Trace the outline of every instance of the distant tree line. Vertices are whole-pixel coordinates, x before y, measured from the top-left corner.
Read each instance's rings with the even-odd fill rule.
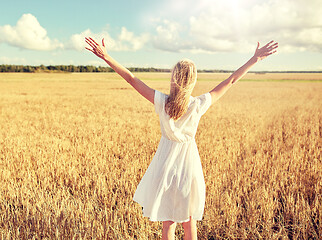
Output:
[[[47,72],[100,72],[114,72],[113,68],[107,67],[96,66],[88,65],[84,66],[82,65],[78,66],[70,65],[52,65],[46,66],[42,65],[38,66],[22,65],[0,65],[0,72],[22,72],[26,73]],[[135,72],[170,72],[170,70],[168,69],[146,68],[134,67],[130,67],[129,70]]]
[[[75,65],[52,65],[46,66],[42,65],[38,66],[22,65],[6,65],[2,64],[4,65],[0,65],[0,72],[22,72],[26,73],[49,72],[47,73],[56,72],[97,72],[95,73],[103,72],[101,73],[108,72],[115,72],[111,67],[106,67],[87,65],[73,66]],[[127,68],[132,72],[170,72],[170,69],[163,69],[148,67],[150,68],[134,67]],[[250,71],[250,72],[259,74],[272,73],[322,73],[322,71]],[[198,70],[198,72],[203,73],[230,73],[234,71],[229,70]]]
[[[109,67],[105,67],[88,65],[83,66],[83,65],[78,66],[70,65],[52,65],[46,66],[42,65],[38,66],[22,65],[0,65],[0,72],[23,72],[27,73],[48,72],[48,73],[55,72],[114,72],[114,70],[113,69]],[[132,72],[169,72],[172,70],[168,69],[162,69],[150,67],[149,68],[135,67],[129,67],[128,69]],[[225,70],[198,70],[198,72],[209,73],[226,73],[231,72],[233,71]]]

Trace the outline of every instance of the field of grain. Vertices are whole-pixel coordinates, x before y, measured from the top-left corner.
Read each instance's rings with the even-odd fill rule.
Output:
[[[161,136],[158,119],[151,104],[138,94],[125,82],[113,73],[103,74],[14,74],[0,74],[0,239],[159,239],[161,235],[161,223],[149,221],[143,217],[140,206],[132,200],[136,187],[152,159]],[[318,239],[322,234],[322,162],[321,158],[322,132],[322,74],[248,74],[245,81],[239,82],[221,99],[211,107],[201,120],[196,138],[202,162],[206,185],[206,203],[203,221],[198,222],[198,239]],[[228,75],[226,74],[201,74],[193,94],[195,96],[210,90]],[[169,87],[169,74],[137,73],[150,86],[167,94]],[[183,235],[182,227],[178,225],[176,234],[180,240]]]

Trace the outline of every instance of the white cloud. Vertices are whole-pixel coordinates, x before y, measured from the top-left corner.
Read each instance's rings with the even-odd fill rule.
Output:
[[[164,21],[159,21],[155,27],[157,36],[154,40],[154,46],[160,49],[170,51],[184,51],[197,52],[244,51],[255,50],[257,40],[264,44],[266,41],[275,40],[279,42],[280,46],[280,51],[322,51],[322,1],[318,0],[312,0],[308,1],[300,0],[276,0],[262,1],[250,0],[246,1],[230,0],[223,1],[219,0],[202,0],[198,6],[197,2],[191,4],[181,5],[186,6],[187,10],[181,9],[183,16],[176,16],[176,19],[183,19],[176,22]],[[194,13],[189,16],[183,14],[186,12]],[[191,8],[199,10],[192,12]]]
[[[71,36],[69,44],[67,45],[69,49],[74,49],[80,51],[84,49],[87,45],[85,42],[85,37],[91,37],[96,40],[99,41],[104,38],[107,50],[112,51],[136,51],[142,48],[149,40],[149,35],[145,33],[139,36],[135,36],[133,32],[128,31],[125,27],[122,27],[121,31],[117,38],[115,39],[112,37],[110,35],[107,31],[103,31],[99,33],[94,33],[89,29],[86,30],[79,34],[75,34]]]
[[[119,43],[120,41],[120,46],[119,46],[121,50],[120,51],[124,50],[135,51],[141,49],[148,41],[150,37],[149,38],[149,34],[145,33],[140,35],[141,36],[135,36],[133,32],[128,31],[125,27],[122,27],[121,33],[120,34],[118,38]]]
[[[49,50],[53,50],[57,48],[62,48],[64,45],[57,40],[51,40],[47,35],[46,29],[41,26],[36,17],[31,14],[24,14],[17,22],[16,26],[12,26],[8,25],[0,26],[0,43],[3,42],[13,46],[15,46],[23,49],[40,50],[44,51]]]
[[[24,65],[28,63],[27,62],[25,58],[13,57],[11,57],[1,56],[0,59],[1,64],[20,64]]]
[[[180,49],[184,48],[185,43],[184,45],[182,38],[180,36],[180,31],[182,31],[182,26],[176,22],[172,22],[168,20],[163,20],[156,28],[156,34],[153,40],[153,43],[156,48],[167,51],[177,51]]]

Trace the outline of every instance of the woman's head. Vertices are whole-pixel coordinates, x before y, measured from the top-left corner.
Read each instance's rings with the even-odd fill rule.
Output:
[[[197,71],[194,63],[191,60],[185,59],[178,62],[172,70],[172,74],[170,90],[170,94],[167,100],[166,105],[166,110],[170,117],[175,120],[179,119],[186,111],[189,103],[189,99],[196,82],[197,76]]]

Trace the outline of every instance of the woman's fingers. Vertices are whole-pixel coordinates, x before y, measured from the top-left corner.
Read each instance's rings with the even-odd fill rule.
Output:
[[[93,47],[97,47],[97,45],[95,44],[96,43],[91,40],[92,39],[86,38],[86,42],[92,47],[95,48]]]
[[[95,46],[91,41],[90,42],[88,38],[85,38],[86,44],[87,42],[90,46],[91,47],[93,48],[91,49],[86,47],[84,48],[94,53],[95,55],[97,51],[97,46]]]
[[[106,51],[105,47],[104,38],[102,40],[102,45],[98,44],[93,38],[89,37],[85,37],[85,41],[89,46],[90,47],[85,47],[85,49],[90,51],[100,58],[104,58]]]
[[[278,43],[273,41],[271,41],[268,43],[263,47],[262,46],[263,51],[267,52],[271,52],[271,51],[276,49],[278,47]]]
[[[95,40],[90,37],[89,36],[89,41],[90,39],[92,43],[96,46],[100,45],[95,41]]]
[[[264,48],[268,47],[270,45],[275,41],[273,40],[272,40],[264,46]]]
[[[257,48],[255,52],[255,55],[261,59],[263,59],[272,54],[276,52],[276,50],[278,47],[278,43],[272,40],[265,45],[263,47],[259,48],[259,41],[257,44]]]
[[[93,50],[86,47],[84,48],[94,53],[94,51]]]
[[[278,45],[274,45],[270,47],[269,46],[268,51],[270,51],[275,49],[279,46]]]
[[[266,57],[275,53],[277,51],[273,51],[266,53],[264,56]]]
[[[97,47],[93,44],[95,43],[93,43],[87,38],[85,38],[86,43],[90,45],[92,48],[96,48]]]
[[[85,41],[94,49],[97,49],[95,48],[99,47],[99,45],[95,40],[90,37],[89,38],[85,37]]]
[[[86,44],[87,42],[92,48],[92,50],[91,51],[96,54],[97,53],[102,54],[104,51],[101,46],[101,45],[98,44],[93,38],[89,37],[85,37]],[[105,49],[104,37],[102,40],[102,45]]]
[[[273,48],[278,46],[278,43],[276,42],[268,47],[272,48],[273,46]]]
[[[268,52],[269,50],[270,52],[278,48],[278,43],[276,43],[274,44],[268,48]],[[275,50],[275,52],[276,52],[276,51]]]
[[[273,40],[271,41],[264,46],[263,45],[263,49],[269,49],[277,45],[276,41],[275,44]]]

